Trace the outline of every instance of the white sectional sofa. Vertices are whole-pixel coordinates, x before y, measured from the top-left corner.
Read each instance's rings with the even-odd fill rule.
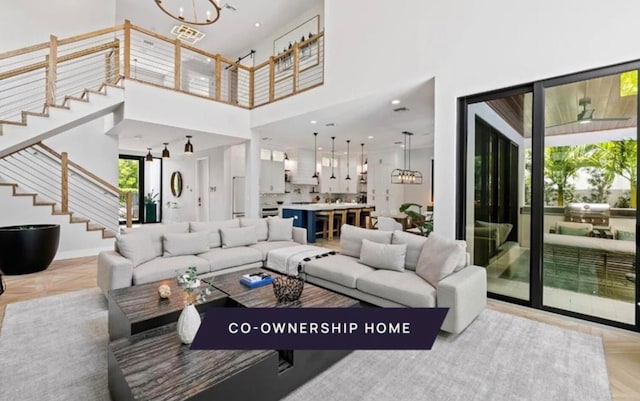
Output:
[[[485,268],[468,264],[469,256],[463,251],[461,260],[453,273],[440,280],[436,288],[415,272],[424,247],[428,239],[424,237],[400,231],[390,231],[368,230],[343,224],[340,238],[341,254],[310,260],[301,267],[307,281],[374,305],[385,307],[447,307],[449,311],[443,324],[442,330],[452,333],[459,333],[471,323],[486,306],[487,282]],[[384,244],[397,245],[406,244],[406,253],[402,255],[404,259],[395,270],[371,267],[360,262],[366,255],[362,252],[363,240]],[[426,255],[430,257],[439,258],[444,255]]]
[[[254,267],[264,266],[269,250],[306,244],[306,229],[292,226],[292,219],[271,218],[267,219],[250,219],[242,218],[222,221],[146,225],[132,229],[128,229],[117,237],[114,251],[104,251],[99,253],[97,279],[98,285],[106,295],[109,290],[175,277],[177,271],[182,271],[191,266],[195,266],[199,275],[204,277]]]

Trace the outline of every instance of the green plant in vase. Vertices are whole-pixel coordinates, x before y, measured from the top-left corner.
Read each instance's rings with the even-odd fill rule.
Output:
[[[200,316],[195,306],[196,304],[200,304],[206,302],[206,297],[212,293],[213,287],[211,282],[207,282],[207,287],[201,288],[201,283],[203,280],[199,279],[196,274],[197,271],[195,266],[191,266],[183,273],[178,272],[177,279],[177,283],[183,291],[185,295],[185,306],[179,318],[177,325],[178,334],[181,340],[185,344],[191,344],[200,326],[201,322]]]
[[[400,206],[399,211],[403,213],[409,217],[411,224],[416,226],[420,231],[421,235],[428,236],[433,230],[433,221],[429,220],[426,220],[426,217],[420,213],[423,206],[415,203],[405,203]],[[414,206],[418,208],[418,212],[409,209]]]
[[[145,222],[157,222],[157,199],[159,194],[152,191],[146,194],[144,198],[145,210]]]

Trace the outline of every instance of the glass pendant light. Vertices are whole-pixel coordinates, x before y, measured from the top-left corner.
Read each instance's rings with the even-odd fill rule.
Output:
[[[193,137],[189,135],[185,136],[188,140],[186,144],[185,143],[184,152],[186,154],[191,154],[194,152],[194,148],[190,141],[190,139]]]
[[[350,176],[349,175],[349,162],[350,152],[349,150],[350,140],[346,140],[347,144],[347,174],[345,178],[345,180],[351,180]]]
[[[170,153],[167,147],[168,145],[168,143],[163,143],[165,147],[162,152],[162,157],[163,159],[167,159],[170,158]]]
[[[314,173],[312,177],[317,179],[318,178],[317,165],[317,137],[318,133],[316,132],[313,133],[314,137]]]
[[[365,175],[364,153],[364,143],[361,143],[361,168],[360,179],[360,183],[364,183],[366,182]]]
[[[335,136],[333,136],[332,138],[331,136],[332,142],[332,150],[331,165],[331,169],[332,173],[330,177],[330,179],[336,179],[335,175],[334,174],[334,150]]]
[[[148,152],[145,158],[145,161],[148,162],[153,162],[153,157],[151,153],[151,149],[153,148],[147,148],[148,150]]]

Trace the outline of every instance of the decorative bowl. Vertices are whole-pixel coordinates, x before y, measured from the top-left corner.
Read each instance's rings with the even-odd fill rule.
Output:
[[[278,276],[273,281],[273,290],[277,300],[280,302],[289,302],[298,300],[302,293],[304,286],[304,281],[302,278],[294,276]]]

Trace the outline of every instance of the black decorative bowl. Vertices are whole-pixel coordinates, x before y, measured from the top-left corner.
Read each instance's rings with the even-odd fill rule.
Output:
[[[10,275],[15,275],[32,273],[44,270],[49,266],[56,254],[58,249],[60,234],[60,225],[23,225],[21,226],[0,227],[0,270],[3,274]]]
[[[304,281],[302,278],[293,276],[278,276],[273,281],[273,290],[277,300],[280,302],[288,302],[295,301],[299,299],[302,293],[304,286]]]

